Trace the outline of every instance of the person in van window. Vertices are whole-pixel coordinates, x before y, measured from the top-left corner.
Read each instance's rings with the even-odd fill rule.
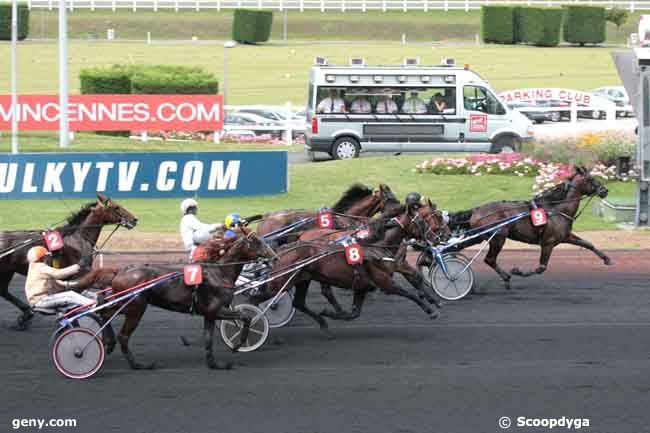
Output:
[[[390,93],[385,93],[382,97],[377,103],[375,108],[375,112],[381,114],[390,114],[397,113],[398,109],[397,105],[392,99]]]
[[[410,114],[421,114],[426,113],[427,109],[426,105],[422,99],[418,97],[418,92],[414,90],[410,93],[411,96],[407,99],[405,101],[402,107],[402,112]]]
[[[329,89],[329,96],[320,101],[317,107],[317,113],[345,113],[346,109],[344,100],[338,95],[338,91],[335,89]]]
[[[371,103],[362,95],[360,95],[352,101],[350,108],[350,112],[353,113],[360,114],[371,113],[372,109]]]
[[[440,114],[444,113],[445,109],[447,109],[447,104],[445,100],[441,94],[439,93],[435,93],[437,94],[432,97],[431,106],[432,112],[436,114]]]

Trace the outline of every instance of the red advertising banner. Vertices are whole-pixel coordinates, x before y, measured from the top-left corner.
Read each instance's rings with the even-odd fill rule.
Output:
[[[87,131],[110,130],[135,131],[172,130],[193,131],[203,130],[208,131],[221,130],[223,126],[223,95],[119,95],[97,94],[95,95],[70,95],[68,113],[71,131]],[[60,111],[58,95],[18,95],[17,113],[19,130],[28,131],[59,130]],[[13,115],[11,96],[3,95],[0,98],[0,130],[11,130]]]

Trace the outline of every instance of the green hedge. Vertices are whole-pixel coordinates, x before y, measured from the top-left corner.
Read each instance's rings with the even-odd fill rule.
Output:
[[[136,94],[214,94],[218,93],[218,80],[212,75],[201,71],[178,74],[172,74],[157,70],[145,70],[134,75],[132,79],[132,92]]]
[[[560,8],[530,7],[518,7],[516,11],[516,33],[518,41],[525,42],[540,46],[556,46],[559,44],[561,35],[564,10]]]
[[[11,40],[11,22],[12,8],[10,3],[0,3],[0,40]],[[18,4],[18,22],[17,20],[18,28],[18,40],[24,40],[29,35],[29,10],[26,4]]]
[[[515,29],[515,6],[493,5],[484,5],[481,9],[481,28],[482,40],[487,43],[499,43],[512,44],[517,41]]]
[[[564,26],[564,40],[568,42],[583,45],[587,43],[599,44],[606,40],[606,27],[605,8],[596,6],[565,5],[566,15]]]
[[[253,44],[267,41],[270,37],[273,19],[273,13],[270,11],[262,11],[242,9],[235,9],[232,30],[232,39],[241,43],[248,43]]]

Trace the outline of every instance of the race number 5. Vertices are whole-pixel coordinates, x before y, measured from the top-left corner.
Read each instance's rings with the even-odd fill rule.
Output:
[[[186,265],[184,268],[184,283],[189,286],[200,285],[202,282],[202,269],[201,265],[195,264],[193,265]]]
[[[52,252],[60,250],[64,247],[64,242],[62,237],[59,231],[53,230],[45,233],[44,236],[44,240],[46,244],[48,250]]]
[[[346,246],[345,251],[346,260],[349,265],[357,265],[363,263],[363,254],[361,246],[358,244],[354,243]]]
[[[547,224],[547,215],[544,209],[542,208],[531,209],[531,219],[533,226],[538,227],[538,226],[542,226]]]
[[[330,229],[333,228],[333,220],[331,212],[321,212],[318,216],[318,221],[320,228],[326,229]]]

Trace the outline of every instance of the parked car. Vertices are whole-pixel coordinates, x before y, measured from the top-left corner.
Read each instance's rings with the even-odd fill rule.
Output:
[[[250,131],[255,135],[269,134],[277,138],[281,138],[284,132],[284,123],[271,120],[251,113],[235,112],[226,112],[224,115],[224,132],[233,135],[250,135]],[[247,130],[248,133],[242,132]]]
[[[623,86],[605,86],[592,90],[592,93],[597,96],[605,98],[615,103],[617,108],[616,113],[617,117],[626,117],[634,115],[627,92]]]
[[[550,112],[544,111],[536,111],[535,109],[538,105],[532,102],[514,102],[509,104],[508,103],[509,108],[519,111],[535,123],[539,124],[543,123],[548,120],[551,120]]]
[[[304,134],[306,126],[306,119],[304,115],[301,117],[283,107],[271,106],[245,106],[241,107],[237,107],[235,112],[242,113],[248,113],[257,115],[276,122],[285,123],[289,118],[291,125],[294,136],[301,134]]]

